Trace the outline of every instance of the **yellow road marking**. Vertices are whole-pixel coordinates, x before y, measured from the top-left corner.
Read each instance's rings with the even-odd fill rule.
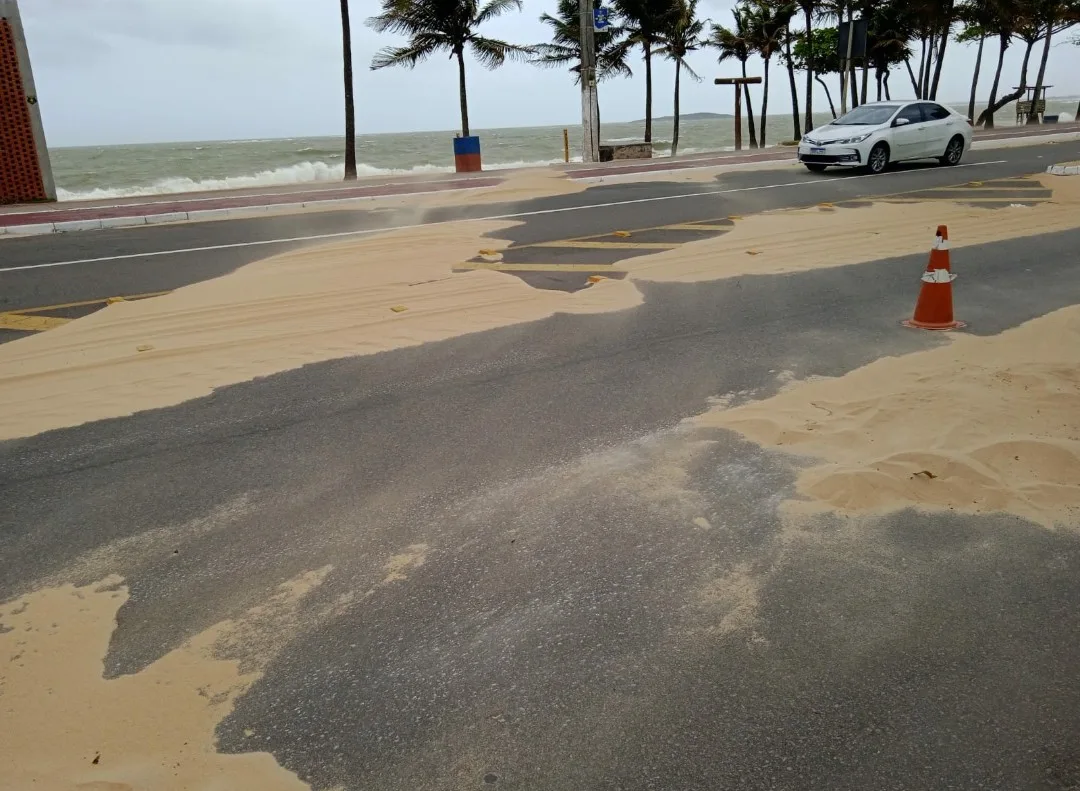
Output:
[[[1024,198],[1020,196],[1013,196],[994,198],[986,198],[955,196],[940,198],[935,197],[919,198],[899,197],[883,199],[888,202],[899,203],[942,202],[975,203],[984,203],[988,204],[1001,203],[1022,203],[1045,202],[1051,201],[1053,197]]]
[[[680,245],[675,243],[614,242],[571,240],[537,243],[528,246],[534,248],[568,248],[591,249],[643,249],[664,250],[673,249]]]
[[[662,230],[681,230],[704,231],[718,231],[727,232],[732,230],[733,226],[729,224],[722,225],[705,223],[690,223],[665,226]]]
[[[34,313],[99,304],[107,304],[110,299],[116,300],[116,297],[109,298],[89,300],[28,308],[20,308],[13,312],[21,313]],[[126,295],[121,298],[126,301],[136,300],[161,296],[170,293],[169,291],[162,291],[131,295]]]
[[[456,266],[455,269],[478,269],[500,271],[570,271],[593,272],[609,272],[620,271],[614,265],[554,264],[512,264],[477,262],[466,262]]]
[[[1021,186],[1017,185],[1003,186],[978,186],[940,187],[927,189],[927,192],[954,191],[957,192],[977,192],[988,191],[1011,192],[1040,191],[1047,191],[1047,188],[1039,184],[1035,183],[1034,184]]]
[[[71,319],[42,316],[22,315],[18,313],[0,313],[0,329],[34,332],[46,331],[68,323]]]

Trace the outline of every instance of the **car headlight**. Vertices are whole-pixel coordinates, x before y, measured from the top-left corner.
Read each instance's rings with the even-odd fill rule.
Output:
[[[832,144],[837,145],[846,145],[862,143],[872,135],[872,131],[858,136],[831,141]]]

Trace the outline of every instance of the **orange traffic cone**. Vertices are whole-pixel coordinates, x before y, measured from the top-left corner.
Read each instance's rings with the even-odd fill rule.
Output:
[[[902,323],[910,327],[932,330],[948,330],[964,326],[964,322],[956,321],[953,316],[952,282],[957,276],[950,271],[950,261],[947,226],[942,225],[937,227],[937,236],[935,244],[931,251],[927,268],[921,277],[922,285],[914,313],[913,318]]]

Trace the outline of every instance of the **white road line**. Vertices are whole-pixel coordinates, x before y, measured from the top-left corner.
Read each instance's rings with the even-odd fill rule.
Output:
[[[589,210],[680,199],[817,185],[830,180],[825,178],[750,187],[711,190],[678,195],[658,196],[576,206],[563,207],[497,215],[351,231],[283,238],[240,242],[179,249],[155,251],[0,268],[0,274],[12,272],[174,255],[179,255],[220,250],[333,239],[368,235],[465,222],[479,222],[516,219],[575,211]],[[866,174],[846,177],[840,183],[857,179],[899,175],[903,172],[894,172],[878,175]],[[952,169],[1002,164],[1009,160],[960,164]]]

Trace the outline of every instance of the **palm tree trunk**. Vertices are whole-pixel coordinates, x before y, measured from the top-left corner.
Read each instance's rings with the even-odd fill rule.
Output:
[[[680,89],[681,59],[676,59],[674,97],[674,120],[671,153],[671,157],[676,157],[679,141],[680,121]]]
[[[597,89],[596,96],[596,138],[597,146],[599,147],[601,141],[600,122],[600,111],[599,94]]]
[[[987,108],[980,117],[979,122],[983,122],[985,117],[990,116],[999,110],[1007,104],[1020,98],[1026,93],[1027,87],[1027,77],[1030,55],[1036,41],[1028,42],[1022,62],[1020,78],[1020,83],[1016,90],[998,99]]]
[[[876,101],[882,101],[883,83],[883,72],[881,68],[877,66],[876,71]]]
[[[919,98],[924,99],[929,98],[930,85],[932,74],[933,61],[936,45],[936,37],[934,33],[930,33],[926,54],[926,60],[920,92]]]
[[[461,119],[462,136],[466,137],[470,136],[470,131],[468,113],[465,66],[462,48],[458,48],[455,53],[458,61],[459,71],[459,95]]]
[[[921,40],[920,64],[917,83],[915,85],[915,99],[922,99],[922,86],[924,79],[924,75],[926,63],[926,57],[927,41],[924,35]]]
[[[1004,60],[1009,41],[1009,37],[1005,34],[999,35],[999,54],[987,108],[980,116],[975,125],[983,125],[987,129],[994,129],[994,110],[991,109],[996,102]]]
[[[977,87],[981,68],[981,63],[986,35],[980,36],[977,52],[977,55],[971,87],[967,116],[970,122],[974,123],[975,117],[975,107]]]
[[[340,0],[341,15],[342,23],[345,108],[345,169],[344,178],[347,182],[357,179],[354,88],[350,18],[348,0]]]
[[[917,79],[910,63],[910,58],[905,58],[904,62],[914,91],[917,98],[919,88]]]
[[[754,113],[753,112],[749,89],[748,85],[744,83],[742,86],[747,110],[748,132],[750,143],[750,148],[755,149],[758,147]],[[747,78],[746,67],[746,62],[742,60],[742,77]]]
[[[652,143],[652,77],[651,46],[647,43],[644,44],[644,54],[646,85],[645,120],[645,125],[644,142],[648,143]]]
[[[814,67],[813,48],[811,44],[807,48],[806,71],[807,69],[806,85],[805,128],[808,132],[814,128],[813,115],[813,89]],[[812,41],[812,10],[806,6],[805,11],[806,32],[808,44]]]
[[[1053,30],[1053,19],[1049,19],[1047,25],[1047,30],[1044,42],[1044,47],[1041,58],[1040,67],[1038,72],[1034,90],[1032,111],[1028,117],[1027,124],[1034,124],[1040,123],[1040,117],[1035,111],[1043,87],[1048,57],[1050,49]]]
[[[856,74],[856,68],[854,62],[854,57],[847,64],[848,73],[844,78],[849,82],[852,101],[852,107],[854,108],[865,102],[865,95],[860,99],[857,85]],[[854,36],[854,6],[848,12],[849,35]]]
[[[941,32],[933,78],[930,87],[929,98],[933,100],[936,98],[939,85],[946,48],[949,38],[952,16],[952,2],[947,2],[945,9],[945,21]]]
[[[864,60],[862,70],[862,88],[861,90],[862,100],[863,105],[868,101],[867,97],[868,91],[869,68],[865,59]]]
[[[763,87],[763,93],[761,105],[760,119],[759,147],[764,148],[766,144],[767,113],[768,109],[769,81],[769,69],[771,56],[764,58]]]
[[[889,81],[890,73],[887,69],[884,74],[883,81],[884,88],[885,92],[885,97],[887,101],[891,101],[891,94],[889,86]]]
[[[790,34],[786,36],[785,47],[786,62],[790,88],[792,104],[793,132],[793,140],[798,141],[801,139],[802,135],[800,123],[800,114],[797,85],[796,83],[794,67],[792,63],[791,42]]]
[[[833,119],[835,120],[837,116],[828,86],[821,78],[819,75],[814,78],[819,82],[825,91],[827,99]]]

